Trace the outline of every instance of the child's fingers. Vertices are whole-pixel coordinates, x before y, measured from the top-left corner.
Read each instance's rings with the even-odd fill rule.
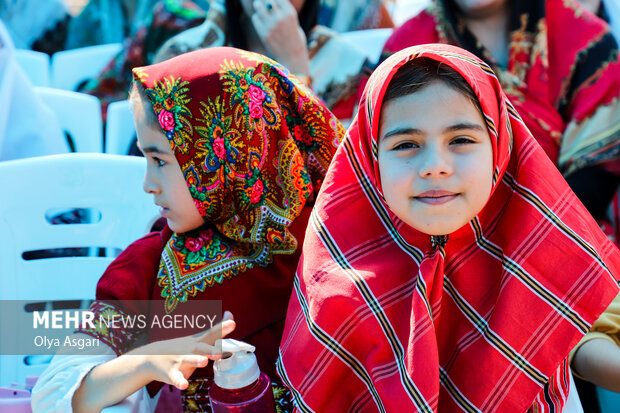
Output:
[[[236,326],[236,324],[234,320],[230,319],[222,322],[222,337],[224,337],[233,332]]]
[[[231,319],[226,319],[228,320],[223,321],[217,325],[203,333],[202,335],[198,336],[198,341],[212,345],[213,345],[217,339],[221,339],[229,334],[234,330],[236,326],[235,321]]]
[[[209,359],[207,356],[201,354],[198,354],[194,355],[187,355],[183,356],[182,360],[182,364],[187,366],[199,368],[206,367],[208,363]]]
[[[170,374],[170,376],[171,384],[178,388],[180,390],[184,390],[188,387],[189,383],[188,382],[183,375],[181,371],[174,369]]]
[[[217,348],[213,346],[207,344],[207,343],[200,342],[195,345],[194,353],[198,354],[211,360],[219,360],[221,357],[221,351]]]

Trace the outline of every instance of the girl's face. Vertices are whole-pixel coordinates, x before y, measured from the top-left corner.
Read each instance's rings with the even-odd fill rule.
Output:
[[[417,92],[389,101],[383,106],[379,130],[379,148],[378,157],[381,183],[386,201],[390,209],[403,221],[418,231],[431,235],[447,235],[465,225],[479,213],[489,198],[492,186],[493,164],[493,151],[490,136],[481,113],[468,97],[440,81],[434,81]]]
[[[169,144],[166,137],[160,129],[147,122],[142,102],[138,99],[134,104],[134,120],[136,127],[139,147],[147,159],[147,169],[143,185],[145,192],[153,194],[155,204],[161,207],[161,215],[166,218],[170,229],[177,233],[183,233],[198,227],[204,222],[193,201],[179,165]]]

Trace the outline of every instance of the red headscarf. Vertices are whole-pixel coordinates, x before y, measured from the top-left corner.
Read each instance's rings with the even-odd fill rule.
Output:
[[[303,411],[339,412],[350,411],[487,411],[518,412],[543,403],[545,398],[560,411],[568,392],[566,355],[618,292],[620,254],[598,227],[529,132],[503,92],[491,68],[470,53],[453,46],[433,44],[406,49],[390,57],[371,75],[358,114],[333,160],[311,216],[289,306],[278,368],[279,374],[292,391],[297,407]],[[383,201],[377,158],[379,119],[385,92],[393,76],[403,64],[420,56],[436,60],[455,69],[472,86],[484,112],[494,152],[494,178],[492,194],[483,210],[468,224],[451,234],[444,247],[399,220]]]
[[[256,266],[266,266],[271,263],[273,254],[293,254],[298,244],[287,227],[300,215],[306,203],[314,200],[343,130],[337,120],[315,96],[282,66],[264,56],[231,48],[212,48],[191,53],[151,66],[134,69],[134,78],[142,84],[180,165],[192,197],[206,224],[195,231],[184,234],[174,234],[163,251],[158,277],[167,312],[173,311],[177,304],[195,296],[209,287]]]

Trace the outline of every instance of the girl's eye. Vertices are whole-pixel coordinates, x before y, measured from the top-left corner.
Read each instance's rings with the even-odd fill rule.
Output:
[[[394,146],[392,150],[396,150],[397,151],[402,150],[406,150],[416,148],[417,146],[415,143],[411,142],[401,142]]]
[[[450,142],[450,144],[461,145],[463,145],[475,143],[475,140],[469,137],[463,136],[461,136],[454,139]]]
[[[153,157],[153,160],[158,167],[162,167],[165,166],[166,162],[157,157]]]

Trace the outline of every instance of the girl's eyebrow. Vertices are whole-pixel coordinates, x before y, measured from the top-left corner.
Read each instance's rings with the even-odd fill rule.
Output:
[[[444,132],[453,132],[463,130],[476,130],[482,132],[483,132],[487,129],[482,126],[476,123],[461,122],[450,126],[444,129]]]
[[[401,135],[422,135],[424,134],[422,130],[415,128],[405,127],[401,127],[403,128],[397,128],[390,131],[381,136],[380,140],[386,139],[394,136]]]
[[[444,129],[443,133],[455,132],[463,130],[475,130],[483,133],[486,129],[480,125],[476,123],[464,122],[460,122],[449,126]],[[409,127],[400,127],[392,130],[384,134],[381,138],[381,140],[400,135],[424,135],[424,133],[421,129]]]
[[[156,146],[150,146],[144,147],[144,148],[138,145],[139,149],[144,153],[155,154],[166,155],[170,155],[170,153],[168,152],[162,151],[161,149]]]

